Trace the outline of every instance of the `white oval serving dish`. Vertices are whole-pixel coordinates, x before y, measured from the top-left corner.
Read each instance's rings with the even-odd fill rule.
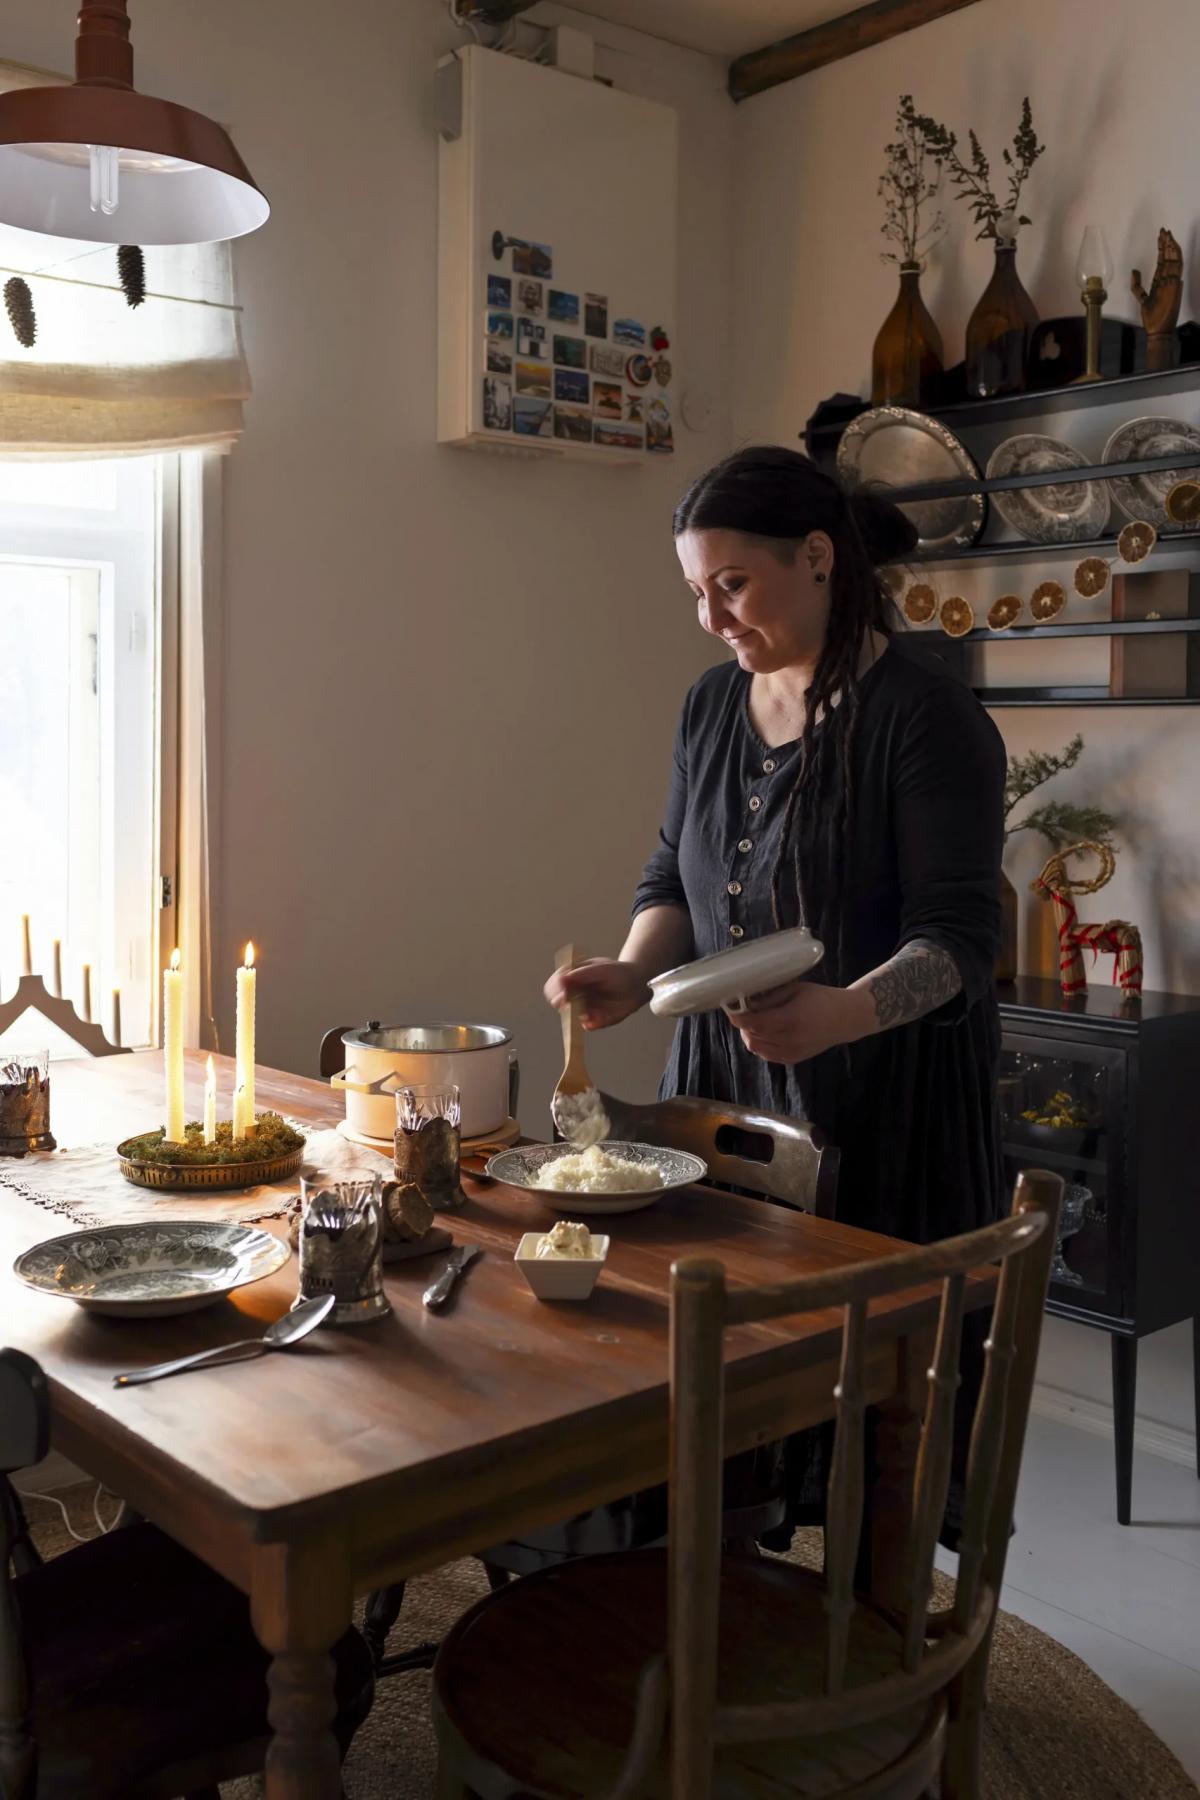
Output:
[[[732,1011],[742,1010],[746,1000],[804,976],[822,960],[824,947],[805,926],[769,934],[668,971],[652,979],[650,1008],[656,1015],[672,1017],[694,1014],[722,1007]]]

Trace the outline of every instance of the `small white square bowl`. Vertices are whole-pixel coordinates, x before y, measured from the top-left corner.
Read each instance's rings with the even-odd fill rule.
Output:
[[[609,1235],[593,1234],[593,1242],[598,1248],[598,1254],[589,1258],[537,1258],[536,1251],[538,1243],[545,1234],[541,1232],[530,1232],[523,1235],[516,1249],[514,1260],[536,1297],[542,1300],[584,1300],[590,1297],[606,1259],[610,1242]]]

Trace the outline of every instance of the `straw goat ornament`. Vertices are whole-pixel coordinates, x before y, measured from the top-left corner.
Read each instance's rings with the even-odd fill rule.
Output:
[[[1073,895],[1095,893],[1111,879],[1116,860],[1110,847],[1093,841],[1082,841],[1054,853],[1031,886],[1033,892],[1053,902],[1059,949],[1060,985],[1065,996],[1086,990],[1084,951],[1115,956],[1114,981],[1126,995],[1139,996],[1142,991],[1142,943],[1138,928],[1122,919],[1093,924],[1079,924]],[[1066,873],[1067,858],[1088,853],[1096,855],[1100,865],[1095,877],[1073,879]]]

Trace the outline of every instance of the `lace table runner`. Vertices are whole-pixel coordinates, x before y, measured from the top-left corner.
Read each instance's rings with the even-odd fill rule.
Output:
[[[0,1159],[0,1207],[15,1199],[41,1209],[69,1227],[92,1228],[109,1224],[179,1219],[245,1222],[284,1217],[298,1193],[298,1178],[226,1192],[167,1193],[133,1185],[121,1175],[113,1144],[97,1144],[46,1153],[34,1153],[18,1160]],[[337,1181],[358,1174],[391,1173],[391,1160],[373,1150],[350,1143],[336,1129],[312,1130],[296,1124],[306,1134],[306,1166],[317,1167]]]

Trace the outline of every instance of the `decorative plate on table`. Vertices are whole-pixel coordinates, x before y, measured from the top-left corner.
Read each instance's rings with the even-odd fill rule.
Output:
[[[1023,538],[1036,543],[1060,543],[1097,538],[1107,524],[1110,507],[1105,482],[1063,482],[1049,485],[998,491],[991,498],[1006,523]],[[1051,471],[1068,471],[1087,466],[1087,459],[1067,444],[1039,434],[1018,434],[999,445],[988,461],[986,472],[988,479]]]
[[[978,466],[960,441],[938,421],[904,408],[887,406],[871,409],[851,421],[842,434],[837,453],[837,473],[851,486],[873,490],[932,482],[980,477]],[[899,504],[919,533],[919,551],[929,554],[968,548],[977,541],[987,520],[987,501],[981,493],[951,498]]]
[[[193,1311],[215,1303],[234,1290],[269,1276],[281,1267],[291,1255],[287,1243],[260,1227],[236,1223],[185,1220],[120,1224],[70,1233],[41,1243],[20,1255],[13,1265],[15,1274],[28,1286],[42,1293],[68,1298],[87,1310],[123,1317],[157,1317]]]
[[[804,927],[775,932],[668,971],[652,979],[650,1008],[656,1015],[672,1017],[694,1014],[727,1006],[735,1009],[748,997],[760,995],[804,976],[823,959],[823,945]]]
[[[642,1210],[654,1205],[664,1192],[701,1182],[707,1174],[707,1164],[699,1157],[681,1151],[645,1144],[606,1140],[599,1148],[624,1160],[659,1171],[661,1184],[648,1191],[590,1192],[567,1189],[545,1189],[532,1185],[539,1172],[547,1165],[573,1153],[571,1145],[560,1143],[513,1148],[492,1156],[485,1171],[491,1179],[526,1192],[561,1215],[568,1206],[570,1211],[591,1214],[618,1214]]]
[[[1155,458],[1177,454],[1200,454],[1200,430],[1185,421],[1168,417],[1148,416],[1128,421],[1114,432],[1105,447],[1102,460],[1107,464]],[[1170,490],[1187,475],[1187,471],[1163,470],[1144,474],[1113,478],[1108,485],[1117,504],[1133,521],[1145,520],[1162,531],[1170,522],[1165,503]]]

